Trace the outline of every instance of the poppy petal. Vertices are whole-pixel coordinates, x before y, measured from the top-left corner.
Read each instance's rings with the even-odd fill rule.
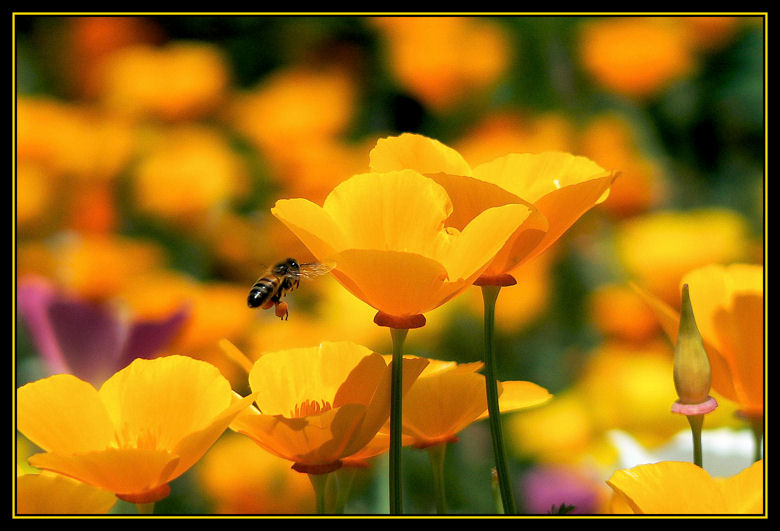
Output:
[[[17,391],[17,429],[43,450],[67,453],[83,452],[105,448],[114,438],[114,425],[95,388],[91,385],[71,375],[61,374],[42,379],[22,386]]]
[[[457,151],[434,139],[416,134],[404,133],[398,136],[379,139],[369,154],[371,171],[384,172],[405,169],[413,169],[424,174],[444,172],[449,174],[471,176],[471,168],[465,160]]]
[[[66,514],[70,515],[81,514],[106,514],[113,506],[117,500],[113,493],[74,480],[60,475],[43,472],[39,474],[26,474],[17,478],[16,485],[16,513],[21,514],[32,514],[45,515]]]

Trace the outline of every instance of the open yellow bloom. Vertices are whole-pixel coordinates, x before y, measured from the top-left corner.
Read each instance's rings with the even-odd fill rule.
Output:
[[[482,274],[483,279],[499,278],[505,275],[512,275],[521,264],[539,255],[557,240],[579,217],[596,204],[605,199],[616,174],[600,167],[589,159],[561,152],[510,154],[472,168],[458,152],[436,140],[419,135],[406,133],[399,136],[380,139],[370,155],[370,163],[373,171],[391,171],[411,168],[433,179],[444,187],[452,200],[453,211],[448,223],[460,230],[486,209],[511,204],[526,204],[534,210],[534,214],[509,239]]]
[[[253,364],[249,376],[250,386],[256,394],[257,409],[253,407],[240,414],[232,423],[230,428],[251,438],[260,446],[273,454],[294,462],[293,468],[301,472],[314,474],[331,472],[341,467],[344,460],[363,449],[373,438],[389,417],[390,405],[391,364],[387,363],[382,355],[373,352],[367,348],[350,342],[323,342],[317,347],[298,348],[266,353]],[[428,362],[421,358],[406,358],[403,367],[403,390],[407,391]]]
[[[17,390],[18,430],[46,452],[29,457],[32,466],[61,474],[114,493],[121,499],[137,503],[153,502],[166,497],[170,490],[168,483],[189,469],[203,455],[240,411],[250,405],[253,397],[237,398],[227,381],[213,365],[184,356],[170,356],[151,360],[138,359],[112,376],[97,390],[89,384],[71,375],[60,374],[25,385]]]
[[[412,169],[355,175],[334,188],[321,206],[304,199],[285,199],[278,201],[272,211],[307,247],[318,260],[336,263],[332,273],[341,284],[356,296],[392,320],[396,328],[413,328],[424,325],[423,314],[437,307],[462,292],[479,277],[508,239],[527,221],[537,219],[538,214],[525,204],[507,204],[483,210],[468,223],[454,229],[444,225],[453,212],[453,203],[442,186]]]
[[[670,461],[637,466],[629,470],[619,470],[606,482],[635,514],[760,514],[764,513],[763,472],[763,459],[731,478],[713,478],[703,469],[691,463]]]
[[[688,284],[694,313],[710,362],[712,374],[712,387],[723,396],[739,404],[741,410],[748,416],[762,416],[764,407],[764,328],[763,267],[759,265],[734,264],[729,266],[711,265],[696,269],[684,275],[681,284]],[[679,313],[660,300],[650,295],[644,295],[656,312],[663,328],[672,341],[676,343],[679,324]]]
[[[438,444],[458,441],[457,434],[471,424],[488,416],[484,374],[476,372],[482,367],[482,363],[459,364],[435,360],[431,361],[404,398],[403,427],[405,442],[419,448],[424,448]],[[548,391],[534,383],[521,381],[499,382],[499,407],[502,412],[524,409],[543,404],[553,397]]]
[[[17,477],[16,488],[16,512],[21,515],[26,514],[46,515],[105,514],[113,507],[117,500],[113,493],[74,480],[70,478],[45,472],[38,474],[24,474]]]

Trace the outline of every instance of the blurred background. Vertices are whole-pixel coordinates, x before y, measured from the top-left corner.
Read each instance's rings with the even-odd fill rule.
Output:
[[[254,359],[266,351],[346,339],[389,354],[390,335],[372,322],[374,311],[328,278],[309,283],[291,295],[289,321],[246,308],[246,295],[265,266],[291,255],[305,261],[310,255],[269,211],[279,197],[305,197],[320,203],[335,184],[368,168],[368,152],[379,137],[410,131],[431,136],[458,150],[472,166],[511,152],[569,151],[621,172],[608,200],[584,216],[554,248],[528,266],[516,286],[502,289],[497,310],[499,374],[502,380],[530,380],[549,389],[556,398],[543,407],[504,416],[520,508],[537,515],[564,501],[584,513],[600,512],[608,496],[604,480],[623,462],[615,431],[649,453],[666,447],[688,422],[668,412],[676,397],[672,379],[672,348],[647,307],[626,284],[631,280],[677,306],[679,278],[690,269],[710,263],[763,263],[765,132],[765,19],[760,16],[669,17],[521,16],[479,17],[238,16],[15,16],[16,99],[15,250],[17,282],[34,277],[77,299],[107,305],[136,321],[160,321],[182,310],[187,317],[159,353],[179,353],[214,362],[240,392],[246,390],[246,375],[216,347],[226,337]],[[172,484],[172,496],[157,504],[157,514],[298,513],[313,510],[309,480],[239,436],[227,433],[193,469]],[[427,326],[408,334],[408,353],[462,362],[482,359],[482,302],[478,287],[429,314]],[[449,510],[457,514],[494,513],[490,482],[492,457],[488,425],[472,424],[448,450],[446,475]],[[387,512],[387,461],[382,455],[355,477],[347,513],[373,514]],[[405,507],[407,513],[434,512],[431,466],[424,451],[404,449]],[[16,386],[51,374],[29,325],[16,314]],[[746,428],[726,399],[704,425],[741,436]],[[752,448],[738,449],[729,462],[748,467]],[[19,460],[36,450],[20,438]],[[135,511],[119,502],[113,512]]]

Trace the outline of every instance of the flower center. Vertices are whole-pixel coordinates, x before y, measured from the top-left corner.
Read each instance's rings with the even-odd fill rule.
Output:
[[[292,414],[292,416],[297,418],[307,416],[321,414],[331,409],[332,405],[328,401],[324,400],[319,401],[315,400],[308,400],[308,399],[303,402],[296,405]]]

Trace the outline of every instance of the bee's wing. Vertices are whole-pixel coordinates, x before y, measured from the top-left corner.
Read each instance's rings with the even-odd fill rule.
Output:
[[[335,266],[335,263],[329,262],[325,263],[306,263],[300,265],[299,278],[306,279],[312,279],[326,274],[332,270]]]

